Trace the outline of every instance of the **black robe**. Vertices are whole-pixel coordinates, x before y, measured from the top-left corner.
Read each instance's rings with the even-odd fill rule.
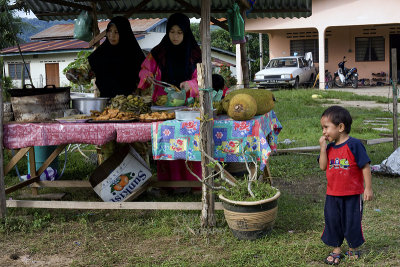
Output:
[[[108,30],[111,24],[115,24],[118,30],[119,36],[119,42],[116,46],[111,45],[107,38],[88,58],[91,68],[95,74],[96,78],[96,84],[100,92],[100,97],[114,97],[117,95],[129,95],[136,91],[139,78],[138,74],[139,74],[141,64],[145,58],[143,53],[133,33],[128,19],[124,17],[119,16],[112,18],[106,29]]]

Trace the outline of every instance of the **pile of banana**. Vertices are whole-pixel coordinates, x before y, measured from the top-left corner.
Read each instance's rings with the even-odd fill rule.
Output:
[[[158,106],[165,106],[165,105],[167,101],[167,95],[162,95],[158,97],[156,102],[154,103]]]
[[[108,108],[113,109],[117,109],[124,112],[132,112],[138,115],[145,113],[149,113],[150,111],[151,101],[149,102],[144,98],[140,96],[130,95],[126,96],[122,95],[118,95],[111,99],[111,103],[108,107]]]

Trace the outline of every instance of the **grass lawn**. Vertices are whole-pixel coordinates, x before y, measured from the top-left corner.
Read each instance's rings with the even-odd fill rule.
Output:
[[[325,173],[318,168],[317,160],[318,152],[298,154],[275,154],[269,159],[274,185],[280,189],[282,194],[279,200],[278,218],[272,231],[264,238],[253,241],[239,241],[231,234],[221,210],[216,212],[217,227],[211,229],[200,228],[200,211],[99,210],[7,209],[7,218],[0,223],[0,266],[324,266],[323,260],[330,251],[320,240],[324,225],[323,211],[326,185]],[[398,252],[400,245],[400,208],[398,195],[400,180],[396,177],[373,174],[374,201],[364,204],[363,230],[366,241],[362,248],[362,258],[356,261],[343,260],[341,266],[400,266],[400,257]],[[321,135],[320,117],[325,107],[321,105],[330,103],[324,99],[361,100],[379,100],[378,97],[358,96],[350,93],[302,89],[274,91],[277,101],[274,110],[283,127],[278,141],[291,140],[291,145],[279,144],[278,148],[306,146],[316,146]],[[348,108],[353,117],[351,136],[363,139],[380,138],[379,132],[362,121],[375,118],[391,118],[391,113],[357,108]],[[77,153],[68,154],[68,163],[63,179],[87,179],[96,166],[88,163]],[[91,189],[41,189],[39,193],[66,192],[65,200],[86,200],[101,201]],[[392,143],[365,146],[374,166],[380,163],[393,152]],[[191,194],[155,197],[144,193],[138,201],[200,201],[200,196]],[[6,176],[7,187],[18,182],[15,171]],[[16,198],[22,193],[30,193],[27,188],[6,196]],[[26,164],[20,162],[18,166],[21,173],[26,173]],[[323,99],[315,100],[310,97],[316,93],[323,94]],[[64,156],[60,156],[60,167],[64,162]]]

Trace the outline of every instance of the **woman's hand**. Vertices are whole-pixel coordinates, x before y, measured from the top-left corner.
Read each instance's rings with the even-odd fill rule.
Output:
[[[190,86],[188,82],[183,82],[180,84],[180,88],[185,90],[187,92],[191,90]]]
[[[150,83],[151,84],[155,83],[154,82],[154,79],[152,75],[150,75],[146,77],[146,82]]]

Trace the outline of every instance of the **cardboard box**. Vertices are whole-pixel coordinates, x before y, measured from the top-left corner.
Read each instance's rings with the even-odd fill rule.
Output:
[[[115,152],[105,161],[99,166],[98,166],[90,177],[89,180],[95,192],[106,202],[121,202],[130,200],[134,195],[143,190],[143,186],[151,176],[151,171],[145,162],[131,146],[127,145],[127,146]]]

